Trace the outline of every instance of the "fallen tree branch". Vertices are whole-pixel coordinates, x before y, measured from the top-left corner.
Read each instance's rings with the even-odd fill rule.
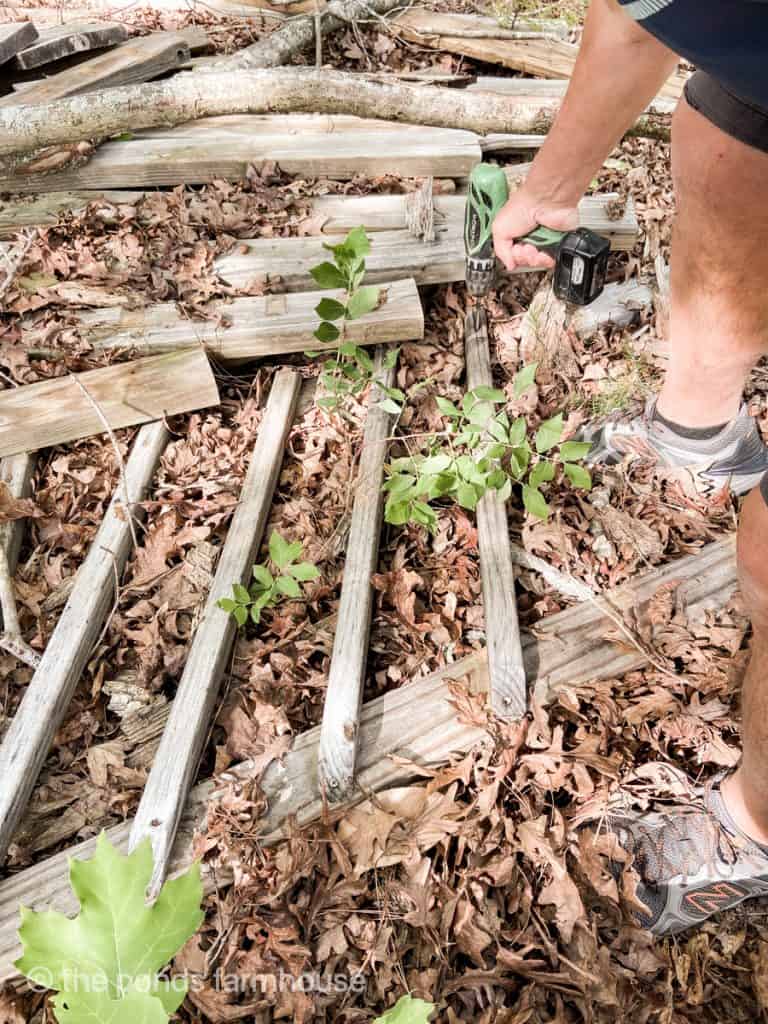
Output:
[[[0,173],[43,173],[49,169],[61,169],[50,148],[151,127],[169,127],[202,117],[242,113],[265,114],[298,112],[341,113],[408,123],[469,130],[481,133],[547,134],[561,103],[558,97],[519,101],[513,96],[377,81],[358,74],[291,67],[266,70],[190,74],[161,81],[67,98],[45,106],[0,108],[0,159]],[[633,133],[661,138],[668,138],[668,119],[648,114],[638,120]]]

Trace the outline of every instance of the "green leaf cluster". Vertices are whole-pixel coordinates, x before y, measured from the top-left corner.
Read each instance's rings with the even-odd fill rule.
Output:
[[[202,886],[197,862],[184,874],[164,884],[155,903],[146,905],[145,897],[154,866],[149,839],[127,856],[117,852],[103,832],[97,842],[96,852],[90,860],[69,860],[70,884],[81,908],[72,920],[54,911],[36,912],[22,907],[19,934],[24,953],[14,966],[33,982],[55,990],[53,1004],[58,1024],[165,1024],[184,999],[186,986],[182,979],[162,980],[156,976],[202,924]]]
[[[233,616],[239,627],[243,627],[249,619],[259,624],[263,608],[276,606],[284,598],[300,598],[302,593],[300,584],[316,579],[319,575],[319,569],[311,563],[298,561],[304,548],[300,541],[288,542],[273,530],[269,542],[269,564],[256,563],[252,568],[252,582],[249,588],[237,583],[233,584],[233,597],[218,600],[220,608]]]
[[[542,423],[532,436],[525,418],[520,416],[511,421],[504,409],[497,411],[493,407],[507,403],[504,391],[484,386],[467,393],[459,406],[446,398],[437,397],[436,404],[448,423],[446,432],[429,440],[425,451],[392,460],[387,466],[385,520],[396,525],[412,522],[424,526],[433,533],[437,527],[437,514],[431,503],[439,499],[449,499],[472,511],[487,492],[495,491],[503,501],[510,497],[514,485],[520,485],[524,507],[530,514],[545,519],[551,510],[540,487],[554,479],[558,462],[572,485],[587,489],[591,488],[591,476],[579,463],[589,451],[590,444],[572,441],[562,442],[563,418],[560,413]],[[535,380],[536,364],[530,364],[516,374],[514,392],[518,398]]]
[[[314,309],[321,321],[314,333],[317,339],[326,344],[339,343],[333,358],[324,361],[321,381],[328,394],[318,400],[318,405],[334,410],[345,396],[360,394],[372,380],[374,368],[372,359],[365,349],[347,337],[346,327],[348,322],[357,320],[376,309],[382,296],[378,287],[362,285],[366,270],[366,257],[370,251],[371,243],[363,227],[358,227],[351,230],[341,244],[324,244],[324,248],[332,254],[332,261],[326,261],[311,269],[310,273],[319,286],[345,291],[343,299],[324,297]],[[406,397],[400,389],[381,387],[386,394],[381,404],[388,412],[399,414]],[[392,349],[387,353],[385,369],[393,367],[397,361],[398,349]],[[310,351],[309,356],[319,355]]]
[[[435,1009],[435,1004],[418,999],[408,994],[401,997],[393,1007],[375,1020],[372,1024],[428,1024],[430,1016]]]

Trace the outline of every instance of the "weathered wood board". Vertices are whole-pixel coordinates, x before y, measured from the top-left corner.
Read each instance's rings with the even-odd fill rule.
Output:
[[[345,557],[339,608],[323,709],[318,758],[318,769],[323,789],[331,804],[348,798],[353,791],[359,735],[359,720],[369,648],[370,622],[373,604],[372,577],[377,565],[383,506],[382,486],[389,437],[392,431],[393,416],[380,406],[384,396],[376,386],[370,393],[358,470],[354,485],[354,501]],[[376,352],[374,378],[386,387],[393,387],[394,368],[384,369],[385,349]]]
[[[31,21],[23,21],[0,25],[0,66],[14,58],[19,51],[32,44],[38,38],[38,30]]]
[[[132,545],[131,516],[140,516],[141,510],[134,507],[143,498],[170,435],[164,423],[153,423],[141,428],[126,465],[124,484],[116,492],[77,576],[71,595],[46,646],[41,662],[27,688],[0,746],[0,777],[3,781],[0,797],[0,862],[4,858],[57,730],[63,720],[74,692],[115,596],[115,590]]]
[[[217,272],[227,284],[246,289],[251,283],[268,281],[274,290],[301,291],[316,288],[309,270],[328,256],[322,244],[343,240],[343,231],[360,224],[373,232],[371,251],[367,259],[366,280],[373,283],[410,276],[420,285],[463,280],[465,271],[463,232],[465,196],[437,196],[435,200],[437,239],[431,244],[415,238],[403,227],[376,230],[383,224],[405,224],[405,205],[403,196],[331,197],[315,199],[312,212],[328,215],[322,235],[298,238],[255,239],[240,241],[233,253],[218,259],[215,264]],[[611,196],[586,197],[580,204],[581,224],[609,237],[615,250],[632,249],[638,230],[633,206],[629,203],[619,219],[610,220]]]
[[[563,99],[570,82],[566,79],[533,79],[535,78],[490,76],[480,76],[466,87],[469,92],[488,92],[511,96],[520,102],[557,98]],[[662,91],[648,106],[647,111],[662,114],[673,114],[678,96],[669,96]]]
[[[119,22],[77,20],[41,29],[36,40],[16,55],[13,65],[23,70],[31,70],[72,55],[121,43],[128,39],[128,32],[125,26]]]
[[[495,491],[488,491],[479,502],[476,511],[487,651],[489,670],[491,706],[496,714],[505,719],[517,719],[525,715],[527,708],[527,689],[516,601],[515,574],[511,552],[506,504]],[[465,353],[467,388],[493,387],[486,313],[482,305],[476,305],[465,317]],[[491,403],[483,403],[485,422],[492,418],[495,410]]]
[[[233,617],[218,606],[219,599],[231,597],[233,584],[249,586],[252,581],[252,568],[262,539],[295,413],[301,382],[300,374],[283,367],[275,377],[233,519],[229,527],[201,619],[197,626],[161,741],[131,831],[132,849],[149,836],[154,854],[154,866],[149,895],[156,896],[163,882],[179,822],[192,785],[211,722],[221,683],[237,629]]]
[[[456,53],[486,62],[499,64],[526,74],[550,78],[570,78],[580,48],[576,45],[550,36],[528,39],[494,38],[494,34],[499,35],[499,27],[493,18],[482,18],[469,14],[442,14],[412,8],[392,19],[393,29],[407,39],[435,49]],[[668,80],[659,95],[679,100],[688,75],[677,71]],[[478,37],[475,33],[486,30],[488,36]]]
[[[23,451],[16,455],[4,458],[0,462],[0,480],[8,489],[11,496],[15,498],[25,498],[30,495],[35,464],[35,456]],[[0,545],[5,552],[11,577],[14,574],[23,537],[25,522],[23,518],[0,523]],[[2,618],[0,614],[0,628],[2,628]]]
[[[243,360],[303,351],[336,348],[338,343],[322,343],[313,337],[319,322],[315,307],[323,296],[343,297],[342,293],[306,292],[298,294],[259,296],[209,304],[210,321],[193,321],[181,316],[175,303],[164,303],[137,310],[110,308],[84,312],[76,320],[79,336],[92,345],[105,348],[130,348],[142,353],[170,353],[185,349],[203,347],[215,358],[223,360]],[[382,304],[375,310],[355,322],[355,340],[362,345],[422,339],[424,330],[423,310],[415,282],[411,278],[382,284]],[[35,331],[23,332],[26,344],[34,344]]]
[[[359,174],[374,176],[388,173],[405,177],[466,177],[482,155],[475,133],[450,129],[403,125],[344,116],[302,115],[281,116],[237,115],[203,119],[163,131],[155,129],[139,132],[127,139],[110,141],[99,148],[91,160],[79,168],[51,174],[17,174],[0,179],[0,191],[27,193],[90,188],[111,189],[206,183],[218,178],[244,179],[249,166],[275,162],[286,174],[347,180]],[[31,89],[10,99],[14,102],[44,102],[30,97]]]
[[[358,768],[358,792],[351,803],[367,798],[368,793],[407,783],[414,775],[408,764],[434,765],[443,762],[453,752],[467,750],[483,740],[484,730],[459,723],[447,686],[448,680],[465,680],[471,692],[488,693],[486,652],[479,652],[419,681],[415,681],[370,702],[362,707]],[[592,680],[617,677],[647,663],[643,652],[605,639],[606,632],[615,633],[615,626],[598,607],[605,597],[579,605],[539,622],[536,636],[525,633],[523,643],[527,678],[537,698],[547,704],[563,689],[586,685]],[[733,538],[703,547],[702,551],[644,575],[607,595],[612,608],[642,616],[648,603],[660,587],[678,580],[677,603],[690,619],[699,619],[707,609],[722,608],[736,587],[735,543]],[[0,982],[19,978],[12,962],[21,954],[17,937],[19,904],[73,914],[77,906],[68,886],[68,859],[93,856],[95,838],[40,862],[0,883]],[[271,764],[260,782],[270,804],[263,822],[266,846],[282,839],[281,824],[294,816],[300,827],[320,818],[325,810],[317,773],[318,727],[299,735],[283,761]],[[185,870],[192,858],[192,836],[204,822],[208,802],[215,790],[211,782],[203,782],[193,790],[173,849],[172,870]],[[110,838],[120,849],[127,850],[131,822],[107,830]],[[203,870],[208,892],[228,881],[219,869],[215,876]],[[247,762],[227,774],[234,778],[249,779]]]
[[[13,94],[0,99],[0,107],[45,104],[61,98],[122,85],[145,82],[187,62],[190,57],[189,48],[183,34],[161,32],[130,40],[113,49],[41,81],[17,94]],[[48,182],[38,182],[37,189],[57,188],[55,181],[60,175],[53,175]],[[109,143],[104,148],[122,143]],[[45,175],[35,177],[47,179]]]
[[[218,390],[205,354],[197,345],[192,351],[176,351],[80,373],[77,378],[63,377],[4,391],[0,396],[0,457],[31,451],[105,432],[102,420],[76,381],[79,380],[97,404],[112,429],[141,424],[175,414],[218,404]]]

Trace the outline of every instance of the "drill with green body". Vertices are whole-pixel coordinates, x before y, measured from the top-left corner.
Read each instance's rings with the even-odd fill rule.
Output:
[[[552,256],[556,263],[553,286],[556,296],[571,304],[584,305],[593,301],[603,290],[610,246],[608,240],[583,227],[570,231],[553,229],[540,225],[516,241],[533,245],[540,251]],[[470,177],[465,213],[464,236],[466,259],[466,281],[470,295],[483,296],[495,285],[496,263],[492,233],[493,221],[509,197],[507,178],[502,167],[482,163],[475,166]]]

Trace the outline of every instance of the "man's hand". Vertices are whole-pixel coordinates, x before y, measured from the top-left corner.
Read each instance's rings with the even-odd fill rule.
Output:
[[[572,205],[561,205],[541,202],[528,194],[524,186],[513,194],[494,220],[493,235],[495,253],[509,272],[521,267],[552,268],[555,261],[549,256],[540,252],[531,243],[515,244],[514,240],[530,232],[538,225],[560,230],[569,230],[579,227],[578,208]]]

